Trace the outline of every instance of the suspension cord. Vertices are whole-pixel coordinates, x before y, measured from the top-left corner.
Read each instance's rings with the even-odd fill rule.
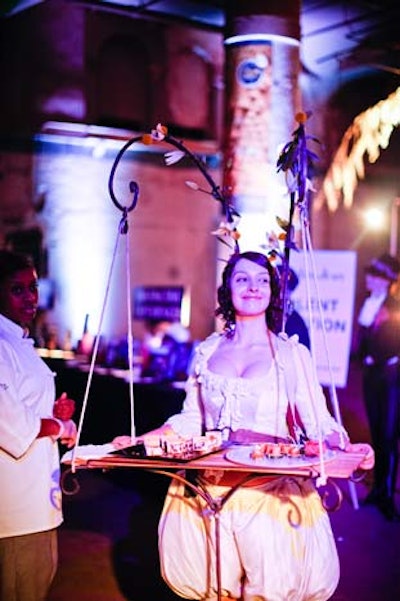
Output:
[[[115,195],[113,186],[116,169],[123,155],[130,145],[137,141],[137,137],[128,141],[119,152],[115,159],[110,173],[108,187],[111,199],[116,208],[122,212],[122,217],[119,224],[102,307],[100,317],[98,328],[93,347],[90,365],[81,412],[77,430],[77,440],[72,452],[71,472],[75,474],[76,466],[76,454],[83,426],[87,404],[99,347],[105,312],[111,286],[111,282],[115,264],[119,243],[122,235],[126,235],[126,251],[125,255],[126,271],[126,301],[128,322],[127,333],[128,359],[129,387],[130,410],[131,424],[131,436],[133,441],[136,434],[134,414],[133,371],[133,345],[132,322],[131,299],[131,284],[130,251],[128,215],[137,205],[139,190],[138,184],[134,181],[129,181],[129,190],[132,195],[130,203],[126,206],[119,202]]]
[[[75,473],[75,456],[81,435],[88,399],[91,385],[100,342],[103,322],[111,285],[111,281],[118,247],[121,235],[125,227],[126,216],[124,216],[120,222],[117,235],[107,282],[105,294],[101,311],[97,334],[96,334],[92,353],[90,365],[84,396],[79,422],[77,432],[76,444],[73,449],[72,456],[72,472]]]

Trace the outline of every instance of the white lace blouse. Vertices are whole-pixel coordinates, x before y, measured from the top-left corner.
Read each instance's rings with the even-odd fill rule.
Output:
[[[318,383],[310,353],[306,347],[298,342],[298,337],[294,336],[289,339],[278,338],[277,351],[269,371],[263,377],[251,378],[225,376],[212,372],[208,367],[208,360],[221,341],[223,334],[214,333],[197,347],[192,367],[192,374],[188,379],[186,386],[186,397],[181,413],[171,417],[166,421],[176,433],[183,435],[196,435],[208,430],[221,430],[224,434],[224,438],[228,438],[230,432],[244,429],[286,438],[289,434],[286,415],[290,396],[291,405],[295,404],[299,412],[307,434],[311,438],[318,438],[320,433],[324,437],[332,431],[340,431],[340,426],[328,411],[323,391]]]

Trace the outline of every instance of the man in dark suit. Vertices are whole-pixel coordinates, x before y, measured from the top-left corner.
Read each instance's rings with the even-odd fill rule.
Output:
[[[369,263],[365,271],[365,283],[368,294],[360,310],[358,321],[360,327],[359,354],[363,364],[363,394],[372,442],[375,452],[374,482],[373,487],[364,503],[376,505],[386,518],[391,521],[400,521],[400,516],[395,503],[395,494],[399,453],[398,449],[400,406],[400,303],[393,293],[393,288],[400,272],[400,261],[387,253]]]

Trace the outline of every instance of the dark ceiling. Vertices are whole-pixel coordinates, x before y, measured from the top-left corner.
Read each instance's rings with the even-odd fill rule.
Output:
[[[360,67],[383,70],[400,76],[400,0],[344,0],[340,1],[320,0],[303,0],[301,4],[302,57],[303,63],[309,72],[317,72],[325,69],[342,70],[352,70]],[[66,0],[96,10],[115,12],[129,16],[163,20],[191,24],[207,29],[224,32],[226,7],[233,1],[238,2],[245,0]],[[2,0],[2,13],[6,18],[45,0]]]

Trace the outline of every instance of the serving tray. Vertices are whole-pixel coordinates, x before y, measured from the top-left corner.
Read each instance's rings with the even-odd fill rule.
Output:
[[[135,445],[114,451],[108,454],[110,456],[135,459],[135,461],[139,460],[147,461],[167,461],[185,463],[215,454],[228,448],[233,444],[228,441],[226,441],[219,446],[207,451],[194,450],[192,451],[186,451],[183,453],[170,453],[164,452],[160,455],[147,455],[144,445],[139,443]]]

